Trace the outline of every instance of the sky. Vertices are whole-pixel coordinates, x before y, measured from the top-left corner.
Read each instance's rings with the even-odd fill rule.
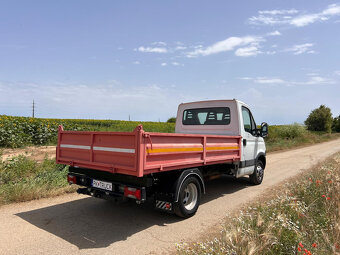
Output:
[[[249,105],[258,124],[265,121],[271,124],[303,123],[312,109],[324,104],[331,108],[334,117],[340,115],[340,2],[312,0],[288,1],[269,0],[253,1],[157,1],[65,0],[53,1],[39,0],[31,1],[1,0],[0,17],[0,115],[32,116],[32,100],[36,104],[35,117],[107,119],[148,121],[165,121],[176,114],[178,104],[186,102],[221,99],[239,99]]]

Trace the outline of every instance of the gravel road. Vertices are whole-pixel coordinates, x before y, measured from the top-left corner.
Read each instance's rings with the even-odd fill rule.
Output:
[[[174,250],[175,244],[184,241],[196,240],[203,235],[214,226],[218,227],[227,213],[264,196],[273,188],[314,165],[336,152],[340,151],[340,139],[289,151],[272,153],[267,156],[267,165],[263,183],[258,186],[250,186],[245,178],[237,180],[225,177],[208,182],[206,186],[207,194],[203,196],[203,201],[196,215],[189,219],[183,220],[173,216],[153,210],[152,204],[137,205],[133,202],[114,203],[77,194],[71,194],[58,197],[4,206],[0,207],[0,254],[141,254],[161,254]]]

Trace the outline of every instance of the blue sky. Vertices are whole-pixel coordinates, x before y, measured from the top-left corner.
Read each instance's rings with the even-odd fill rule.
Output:
[[[310,111],[322,104],[329,106],[335,116],[340,115],[340,2],[332,1],[160,1],[89,1],[85,0],[49,1],[12,1],[1,1],[0,18],[0,114],[30,116],[32,100],[36,102],[36,117],[68,118],[127,119],[130,114],[132,120],[166,121],[170,116],[175,116],[178,103],[202,100],[237,98],[249,104],[258,123],[264,121],[273,124],[303,123]]]

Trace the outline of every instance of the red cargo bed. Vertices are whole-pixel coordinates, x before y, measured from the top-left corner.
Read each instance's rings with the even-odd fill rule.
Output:
[[[56,162],[62,164],[100,170],[115,173],[120,173],[140,177],[152,173],[207,165],[240,161],[241,155],[241,136],[201,135],[188,134],[156,133],[145,132],[140,124],[133,132],[102,132],[80,131],[64,131],[61,125],[59,128],[58,135],[58,143],[56,151]]]

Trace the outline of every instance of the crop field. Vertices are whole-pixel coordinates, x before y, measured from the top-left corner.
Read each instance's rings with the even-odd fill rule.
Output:
[[[144,130],[151,132],[158,132],[173,133],[175,130],[175,123],[157,122],[119,121],[121,120],[102,120],[80,119],[50,119],[23,117],[17,117],[0,115],[0,147],[7,148],[18,148],[33,145],[54,145],[57,141],[58,126],[62,124],[65,130],[86,131],[104,131],[131,132],[139,124],[143,125]],[[279,125],[269,126],[269,134],[266,140],[267,147],[269,151],[273,151],[295,147],[300,145],[311,144],[328,140],[334,137],[339,137],[339,134],[332,134],[321,132],[310,132],[303,126],[296,123],[291,125]]]
[[[45,119],[41,118],[19,117],[0,115],[0,147],[12,148],[16,148],[31,145],[43,145],[56,144],[57,138],[58,126],[62,124],[65,130],[86,131],[106,131],[129,132],[133,131],[135,127],[139,124],[143,125],[144,130],[152,132],[167,132],[169,133],[174,132],[175,127],[174,123],[125,121],[113,120],[95,120],[73,119]]]

